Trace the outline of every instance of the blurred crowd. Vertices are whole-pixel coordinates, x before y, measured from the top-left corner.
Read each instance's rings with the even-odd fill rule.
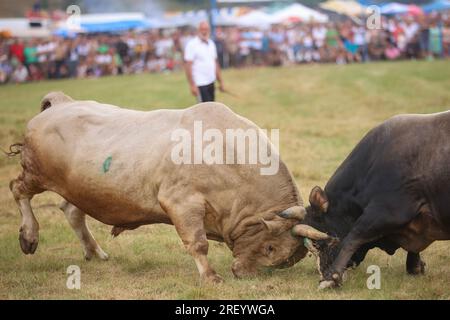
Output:
[[[383,17],[381,28],[371,29],[350,19],[326,24],[312,23],[300,23],[287,26],[276,25],[267,30],[261,30],[257,28],[225,27],[216,29],[216,44],[220,63],[223,68],[257,66],[265,65],[276,66],[303,63],[333,63],[342,64],[382,60],[448,58],[450,54],[450,16],[437,14],[417,17],[408,16],[387,18]],[[105,34],[78,35],[73,38],[52,37],[47,39],[34,38],[28,39],[0,38],[0,83],[12,82],[17,83],[47,79],[57,79],[73,77],[81,78],[111,75],[150,72],[168,72],[183,68],[183,50],[186,44],[195,34],[192,28],[181,28],[170,30],[155,30],[136,33],[131,31],[119,35]]]

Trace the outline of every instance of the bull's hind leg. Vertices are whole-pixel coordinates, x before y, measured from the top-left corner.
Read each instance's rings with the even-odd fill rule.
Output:
[[[415,275],[424,274],[425,272],[425,262],[422,261],[419,253],[408,252],[407,256],[406,265],[406,269],[408,273],[408,274]]]
[[[185,195],[177,197],[175,193],[167,197],[160,194],[159,199],[160,204],[164,211],[168,214],[187,250],[193,257],[199,272],[202,279],[216,283],[223,282],[222,278],[211,268],[207,259],[208,247],[208,243],[204,227],[205,205],[202,196],[191,196],[186,198]]]
[[[34,215],[30,202],[33,196],[43,191],[43,190],[35,186],[33,179],[24,172],[18,178],[11,181],[10,184],[10,189],[19,208],[22,217],[22,221],[19,233],[19,241],[22,251],[26,254],[33,254],[37,249],[39,238],[39,225]]]
[[[83,246],[85,259],[90,260],[93,256],[97,256],[100,260],[107,260],[108,256],[97,243],[86,224],[85,218],[86,214],[72,204],[67,202],[68,201],[64,201],[60,206],[60,208],[64,213],[69,223],[75,232],[77,236],[81,242]]]

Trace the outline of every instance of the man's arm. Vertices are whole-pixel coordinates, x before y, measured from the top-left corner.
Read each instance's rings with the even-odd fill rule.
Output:
[[[192,66],[193,62],[191,61],[185,61],[185,71],[192,95],[195,97],[197,97],[199,92],[198,93],[198,89],[193,79],[192,72]]]

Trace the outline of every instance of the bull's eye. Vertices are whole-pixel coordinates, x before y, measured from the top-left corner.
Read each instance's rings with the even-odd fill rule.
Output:
[[[267,253],[269,254],[274,252],[275,250],[275,249],[272,245],[268,245],[267,248]]]

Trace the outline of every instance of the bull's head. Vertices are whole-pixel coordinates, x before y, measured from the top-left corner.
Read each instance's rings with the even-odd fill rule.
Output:
[[[329,238],[327,235],[307,225],[301,224],[301,221],[305,218],[306,212],[305,208],[301,206],[295,206],[266,218],[259,220],[254,228],[236,242],[233,251],[235,258],[232,268],[234,274],[238,277],[254,274],[260,267],[281,268],[290,267],[303,258],[307,254],[308,250],[305,246],[302,237],[307,237],[311,239],[320,239]]]
[[[318,269],[321,275],[328,269],[336,257],[339,245],[339,239],[336,237],[337,233],[333,231],[334,224],[332,219],[327,219],[329,216],[329,202],[326,193],[319,186],[312,189],[309,199],[310,206],[306,208],[306,213],[300,216],[291,211],[285,210],[278,215],[287,219],[294,219],[300,221],[292,229],[292,234],[302,239],[304,247],[316,256]],[[331,235],[317,229],[331,231]]]

